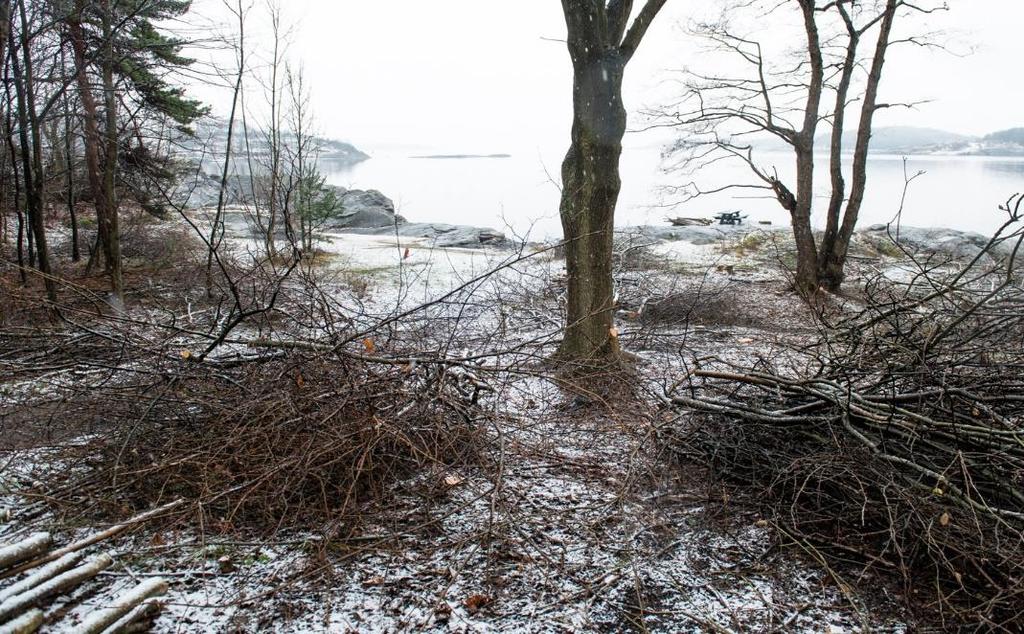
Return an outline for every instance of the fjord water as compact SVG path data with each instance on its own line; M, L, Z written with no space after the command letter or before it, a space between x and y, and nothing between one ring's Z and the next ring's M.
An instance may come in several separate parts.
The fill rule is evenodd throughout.
M533 240L556 238L561 234L558 219L560 148L514 150L509 158L418 158L414 156L447 154L444 148L367 148L373 158L353 166L324 161L320 164L330 183L351 188L378 189L394 200L399 212L411 221L487 226ZM997 209L1012 193L1024 191L1024 157L909 156L872 155L868 164L868 190L859 226L893 221L899 211L907 179L922 171L907 187L901 220L904 226L945 227L988 234L1000 225L1006 215ZM768 221L777 226L789 223L787 215L763 189L734 189L684 202L676 188L693 181L706 191L731 183L753 183L748 169L741 164L717 163L692 174L665 170L671 163L662 159L660 145L625 147L621 165L623 188L617 213L617 225L664 224L666 216L709 217L720 211L738 209L749 215L749 222ZM759 164L778 173L786 181L793 173L792 160L786 153L760 153ZM828 165L823 161L816 172L817 209L824 209L828 195ZM815 225L823 224L820 212L815 214ZM494 148L494 152L508 152L509 148Z

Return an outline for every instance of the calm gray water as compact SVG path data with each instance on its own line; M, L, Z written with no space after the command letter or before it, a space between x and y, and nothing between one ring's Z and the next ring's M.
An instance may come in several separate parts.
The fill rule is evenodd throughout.
M393 198L400 212L411 221L489 226L534 239L557 237L560 233L557 211L559 192L556 184L562 149L554 149L515 152L507 159L415 159L415 155L447 153L444 149L403 148L369 149L372 159L354 166L342 166L323 160L322 168L332 184L361 189L374 188ZM1014 192L1024 191L1024 158L915 156L907 158L906 173L925 172L909 186L901 222L908 226L940 226L986 233L997 227L1005 215L997 209ZM717 164L690 176L665 172L658 147L626 147L622 161L623 190L617 212L617 225L665 223L665 216L709 216L721 210L744 209L752 221L763 220L785 225L789 219L774 200L755 190L739 189L679 204L679 197L665 188L695 179L706 190L732 182L751 182L743 165ZM904 188L905 172L903 157L878 155L870 159L868 192L860 222L862 226L890 221L897 213ZM774 166L784 178L792 173L792 159L785 154L763 153L761 163ZM818 169L821 207L827 200L827 170L823 163Z

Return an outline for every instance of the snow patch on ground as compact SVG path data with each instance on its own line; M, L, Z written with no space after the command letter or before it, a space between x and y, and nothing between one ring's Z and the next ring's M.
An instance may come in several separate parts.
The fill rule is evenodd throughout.
M93 610L147 577L164 576L171 584L155 632L262 631L297 633L326 631L533 632L650 630L664 632L745 631L858 631L867 619L874 628L897 632L905 628L885 598L844 590L820 567L775 548L771 532L755 518L729 514L729 501L684 486L654 444L653 432L666 414L653 406L619 411L563 390L535 371L508 377L493 405L498 415L488 432L495 471L461 473L441 498L399 497L356 538L322 547L318 533L286 535L268 542L181 528L161 533L149 528L98 547L116 554L114 567L54 607L67 631ZM732 288L775 323L797 310L778 291L778 271L765 272L740 253L720 246L670 242L651 247L658 257L693 270L624 272L619 285L624 298L636 300L637 316L623 319L623 343L649 362L640 366L648 395L665 388L666 379L684 375L688 358L711 355L737 361L774 353L779 331L773 324L651 326L642 319L644 299ZM508 251L431 248L418 239L340 234L326 236L318 247L329 254L328 272L369 279L365 302L373 315L387 315L438 297L518 255ZM502 332L501 342L545 341L559 326L557 307L562 263L544 252L481 283L472 303L436 307L437 315L457 314L475 334ZM0 544L34 530L51 530L65 543L98 527L69 527L38 504L27 503L16 492L72 466L57 464L48 449L0 455L0 505L17 509L10 522L0 524ZM34 388L0 383L2 398ZM254 242L232 237L237 252L255 249Z

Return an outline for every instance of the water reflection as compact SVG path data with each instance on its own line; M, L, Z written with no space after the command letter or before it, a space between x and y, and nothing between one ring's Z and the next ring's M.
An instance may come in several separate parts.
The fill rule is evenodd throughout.
M1012 175L1019 179L1024 179L1024 159L1014 161L1000 160L992 160L986 164L986 168L996 172L1001 172Z

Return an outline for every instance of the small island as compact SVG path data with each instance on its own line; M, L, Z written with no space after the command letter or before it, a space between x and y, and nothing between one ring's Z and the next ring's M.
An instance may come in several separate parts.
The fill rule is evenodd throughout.
M424 155L411 156L412 159L504 159L511 158L511 154L498 153L496 154L488 154L484 155L478 154L446 154Z

